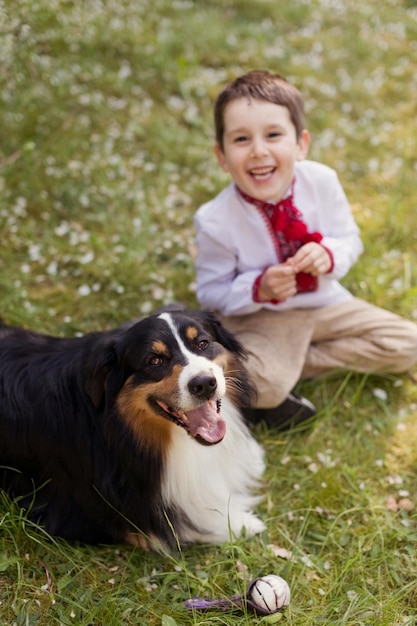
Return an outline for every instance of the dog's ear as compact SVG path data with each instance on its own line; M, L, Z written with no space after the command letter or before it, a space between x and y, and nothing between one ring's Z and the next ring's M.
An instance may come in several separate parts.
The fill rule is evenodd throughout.
M203 325L209 329L217 341L223 345L229 351L243 358L247 358L246 352L243 346L231 332L225 328L223 324L219 320L214 313L206 311L200 311L199 314L202 320Z
M117 356L114 343L102 346L91 354L85 365L85 381L84 383L85 389L96 409L100 406L103 401L107 385L107 381L109 374L115 367L117 363Z

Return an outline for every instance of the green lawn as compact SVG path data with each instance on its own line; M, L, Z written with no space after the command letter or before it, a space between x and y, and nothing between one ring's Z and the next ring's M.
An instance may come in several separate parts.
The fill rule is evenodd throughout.
M212 105L219 89L227 80L256 67L284 73L304 93L312 142L310 157L336 167L361 228L366 252L344 282L357 295L417 321L417 2L413 0L43 0L0 0L0 280L1 316L8 322L59 335L109 328L176 299L195 308L192 214L228 182L213 156ZM245 625L249 624L411 626L417 624L417 386L411 377L337 376L303 385L302 390L321 410L313 429L278 436L260 426L254 432L267 451L266 498L259 510L268 527L262 537L215 547L192 546L173 556L148 555L125 546L81 547L52 540L28 522L10 502L0 501L0 624L24 626L76 625L125 626ZM289 581L293 599L287 611L267 619L241 612L187 613L183 602L190 596L225 597L242 592L246 580L272 572Z

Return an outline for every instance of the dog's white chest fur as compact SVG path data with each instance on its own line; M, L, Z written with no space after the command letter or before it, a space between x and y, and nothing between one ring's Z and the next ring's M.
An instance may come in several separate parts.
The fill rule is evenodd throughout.
M213 446L201 446L193 440L181 429L176 429L170 447L162 487L162 495L167 508L171 505L182 509L189 523L175 529L180 542L198 542L221 543L242 535L251 536L264 530L265 526L252 511L261 498L254 493L265 468L263 450L253 437L243 421L238 411L227 398L223 398L222 412L227 424L227 432L222 442Z

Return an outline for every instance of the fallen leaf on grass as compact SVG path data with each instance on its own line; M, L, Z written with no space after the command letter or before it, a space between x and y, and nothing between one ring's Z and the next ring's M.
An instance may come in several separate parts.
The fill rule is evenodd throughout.
M268 544L267 547L273 552L274 556L278 557L283 559L290 560L292 559L293 553L290 551L284 548L277 546L273 544Z
M398 501L398 507L403 510L407 512L411 512L414 508L414 503L408 498L403 498Z
M398 504L396 498L393 496L388 496L387 500L386 501L386 508L390 511L394 513L398 511Z
M411 512L415 508L413 502L408 498L402 498L398 500L392 495L387 497L386 504L386 508L390 511L394 513L398 512L400 509L406 512Z

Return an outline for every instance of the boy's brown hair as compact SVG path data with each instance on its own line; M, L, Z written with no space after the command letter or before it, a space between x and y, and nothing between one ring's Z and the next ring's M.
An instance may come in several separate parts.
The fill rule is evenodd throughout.
M284 106L288 109L296 131L297 140L299 139L304 128L304 103L300 92L283 77L264 70L254 70L236 79L224 87L217 97L214 108L214 116L216 140L223 152L224 118L224 113L227 105L234 100L244 98L251 100L265 101Z

